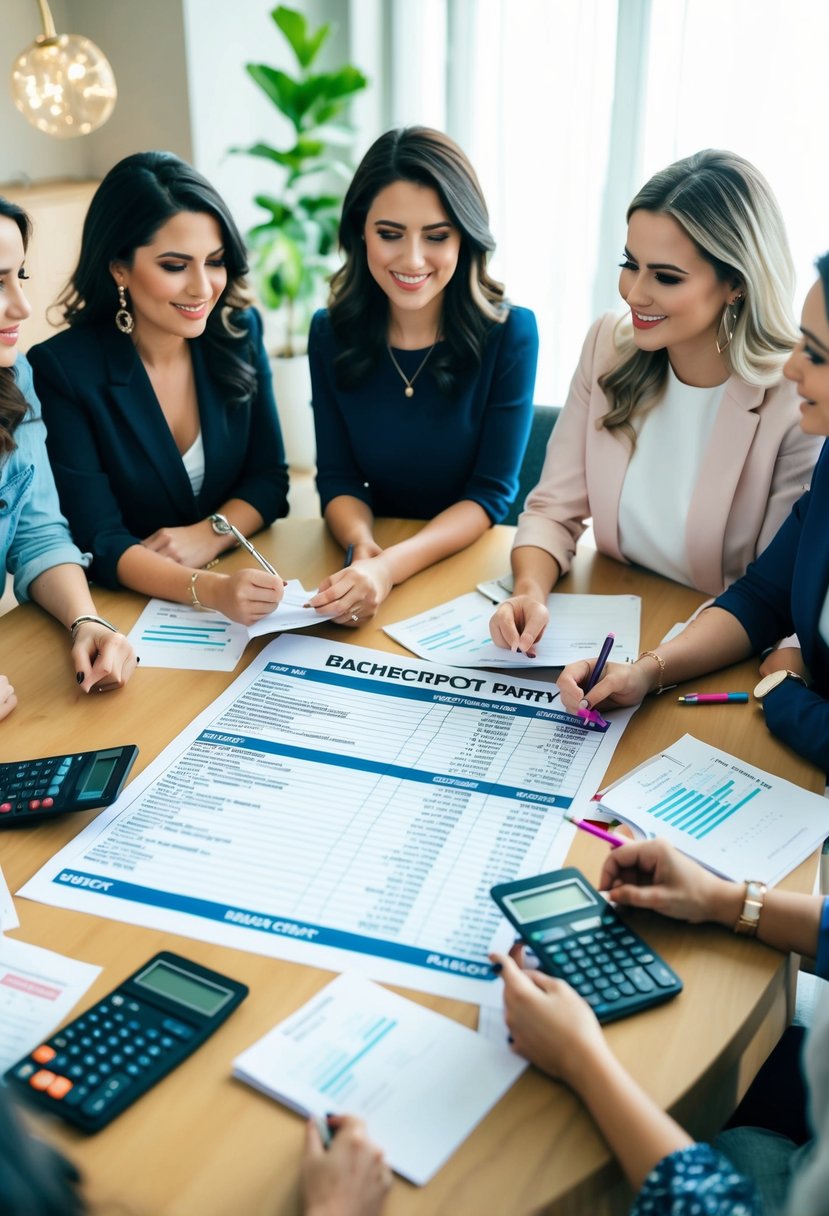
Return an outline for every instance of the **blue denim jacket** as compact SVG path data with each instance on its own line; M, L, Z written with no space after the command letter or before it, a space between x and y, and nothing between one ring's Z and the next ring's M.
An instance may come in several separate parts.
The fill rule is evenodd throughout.
M14 369L18 384L31 408L15 432L16 448L0 466L0 553L4 568L14 576L14 590L19 601L27 600L30 583L46 570L62 563L87 565L88 561L72 541L66 521L62 514L45 444L46 430L41 417L41 408L33 387L31 368L23 355L18 355Z

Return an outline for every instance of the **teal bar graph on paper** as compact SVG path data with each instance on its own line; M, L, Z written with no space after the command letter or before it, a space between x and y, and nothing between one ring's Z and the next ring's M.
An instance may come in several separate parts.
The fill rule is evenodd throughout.
M711 793L680 785L673 786L662 800L649 809L651 815L697 839L702 839L718 827L762 791L756 787L734 803L727 800L734 788L734 780L728 780Z

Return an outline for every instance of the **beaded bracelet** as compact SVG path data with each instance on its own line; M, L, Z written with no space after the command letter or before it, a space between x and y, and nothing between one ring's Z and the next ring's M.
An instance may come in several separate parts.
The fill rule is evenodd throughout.
M68 628L74 643L76 633L81 624L86 622L95 623L105 627L113 632L119 632L117 627L105 619L99 616L91 614L85 614L77 617Z
M664 681L666 666L663 658L657 653L650 650L642 652L639 656L637 661L647 657L655 660L659 668L659 674L658 683L654 691L655 695L661 694L664 690Z

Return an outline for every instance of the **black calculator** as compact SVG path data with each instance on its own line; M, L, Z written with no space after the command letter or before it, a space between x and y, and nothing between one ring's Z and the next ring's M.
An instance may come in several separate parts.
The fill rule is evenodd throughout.
M110 805L118 796L138 754L138 748L132 744L120 747L0 764L0 828L38 822L62 813Z
M248 995L248 987L171 952L160 952L107 996L7 1070L3 1079L37 1105L88 1133L99 1131L179 1064L194 1052Z
M596 891L578 869L569 867L538 876L497 885L490 890L493 898L538 959L542 971L566 981L588 1001L600 1022L609 1022L670 999L682 991L682 982L673 970L640 937L624 923L614 908Z

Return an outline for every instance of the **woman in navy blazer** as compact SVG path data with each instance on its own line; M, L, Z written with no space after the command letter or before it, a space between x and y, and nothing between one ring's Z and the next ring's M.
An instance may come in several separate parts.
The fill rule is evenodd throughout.
M824 771L829 771L829 449L825 442L808 491L800 498L768 547L740 578L678 636L655 652L647 652L633 665L610 664L589 695L582 693L594 661L581 661L566 668L561 677L562 700L568 709L603 703L636 704L648 693L733 663L774 645L777 639L796 630L802 650L782 649L766 657L755 695L762 705L769 730ZM816 263L821 276L805 298L800 339L783 372L796 385L800 396L801 428L809 435L829 436L829 257L827 253Z
M217 609L247 624L273 610L283 594L282 579L257 567L229 575L201 569L234 543L232 536L217 533L211 516L220 512L246 535L287 514L287 469L258 313L247 307L245 246L224 203L207 181L173 154L153 152L130 156L111 169L94 196L84 226L79 264L61 301L69 328L28 352L48 429L48 446L63 509L79 546L92 552L92 576L107 586L125 585L148 595Z

